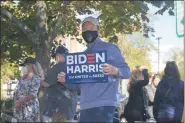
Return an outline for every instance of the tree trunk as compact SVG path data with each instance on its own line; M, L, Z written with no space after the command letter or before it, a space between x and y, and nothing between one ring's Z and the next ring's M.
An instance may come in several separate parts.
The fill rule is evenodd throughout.
M47 73L50 67L50 44L47 31L46 32L47 22L47 17L46 13L47 9L45 2L46 1L37 1L36 4L37 8L36 19L37 24L36 27L36 34L39 40L39 44L36 45L39 46L36 52L36 57L38 61L39 61L42 66L43 70L44 70L45 74Z
M43 42L40 47L36 52L36 59L38 60L42 67L44 71L45 75L46 75L51 66L50 61L51 57L50 56L50 47L49 50L46 46L46 42Z
M36 52L36 58L40 63L41 64L43 69L45 73L45 76L50 68L50 49L48 49L46 45L47 41L46 41L42 43L40 47ZM41 119L39 120L43 121L43 116L44 100L44 94L45 90L42 86L39 90L39 99L40 107L39 105L40 111L40 115Z
M58 22L59 24L59 21L55 21L53 24L51 31L51 32L48 33L47 30L47 14L46 16L47 8L45 2L46 1L36 1L37 12L36 15L36 32L34 32L25 24L14 16L8 11L4 8L1 8L1 14L2 14L8 18L18 26L28 37L37 47L36 50L36 58L41 65L44 71L45 75L46 75L51 66L50 60L51 58L50 50L51 50L52 41L56 35L56 28ZM43 101L43 97L44 91L41 87L39 94L40 108L41 117L41 121L43 121L42 118Z
M37 45L36 58L40 63L44 71L45 74L45 76L50 68L50 55L51 57L50 52L51 46L49 39L49 34L48 34L46 29L47 25L47 14L46 16L47 9L45 1L36 1L37 12L36 15L36 35L39 40L39 43ZM40 112L41 121L43 121L43 116L44 100L44 88L41 87L39 92Z

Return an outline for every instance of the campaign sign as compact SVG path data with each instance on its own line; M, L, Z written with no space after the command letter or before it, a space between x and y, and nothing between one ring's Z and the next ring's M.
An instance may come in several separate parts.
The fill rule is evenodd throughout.
M74 53L66 54L65 58L66 66L66 83L73 84L90 83L103 83L108 82L108 76L103 74L102 69L102 64L108 63L107 62L107 52L105 51L99 51L101 52L81 53Z

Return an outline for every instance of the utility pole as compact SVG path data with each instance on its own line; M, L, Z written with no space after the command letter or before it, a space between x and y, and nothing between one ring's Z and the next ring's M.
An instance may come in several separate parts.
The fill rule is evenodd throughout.
M158 40L158 73L159 75L159 71L160 59L160 51L159 47L160 43L160 39L161 39L163 38L159 37L155 39Z

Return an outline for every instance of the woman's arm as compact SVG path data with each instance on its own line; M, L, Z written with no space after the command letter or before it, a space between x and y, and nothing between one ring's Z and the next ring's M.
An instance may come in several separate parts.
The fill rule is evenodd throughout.
M27 102L33 99L34 97L31 95L29 95L17 101L16 103L19 103L24 104L22 103Z
M47 88L50 86L47 82L44 82L44 80L40 80L40 85Z
M149 78L148 71L149 70L145 69L143 71L144 80L140 80L132 81L130 86L133 86L131 87L136 86L142 87L145 86L149 83Z

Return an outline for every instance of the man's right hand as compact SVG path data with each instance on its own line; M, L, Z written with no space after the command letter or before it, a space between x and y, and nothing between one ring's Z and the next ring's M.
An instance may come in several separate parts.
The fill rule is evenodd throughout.
M59 73L57 78L59 82L64 83L65 83L65 74L66 73L63 72Z

